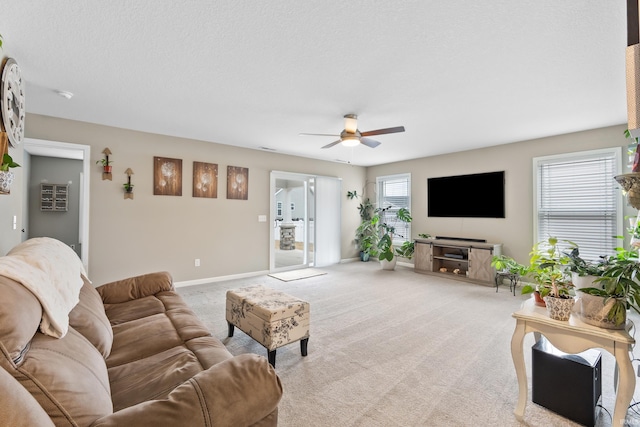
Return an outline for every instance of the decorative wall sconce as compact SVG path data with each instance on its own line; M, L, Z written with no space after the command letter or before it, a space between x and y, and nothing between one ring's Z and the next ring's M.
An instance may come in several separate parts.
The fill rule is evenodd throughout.
M124 199L133 199L133 184L131 184L131 175L133 175L134 174L131 168L127 168L125 172L125 175L126 173L128 177L127 179L127 183L123 184L124 186L125 193L124 194Z
M113 162L109 160L109 155L113 154L112 153L108 147L101 152L105 155L105 158L97 161L96 164L101 164L103 168L102 179L103 180L112 180L112 167L110 164Z

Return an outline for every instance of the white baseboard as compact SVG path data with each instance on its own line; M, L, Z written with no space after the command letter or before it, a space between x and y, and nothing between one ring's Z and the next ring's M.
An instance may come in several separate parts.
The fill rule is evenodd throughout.
M269 273L268 269L263 271L251 272L231 275L206 278L192 280L186 281L174 282L174 286L177 288L217 282L238 279L257 276L264 275Z

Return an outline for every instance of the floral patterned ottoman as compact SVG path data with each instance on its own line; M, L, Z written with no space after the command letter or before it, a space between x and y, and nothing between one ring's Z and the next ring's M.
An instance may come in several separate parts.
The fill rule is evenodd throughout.
M228 323L228 336L232 338L236 326L261 344L268 350L268 361L275 368L276 349L292 342L300 341L301 355L306 356L309 337L310 313L309 303L300 299L279 291L270 289L261 285L255 285L227 291L226 298L226 319Z

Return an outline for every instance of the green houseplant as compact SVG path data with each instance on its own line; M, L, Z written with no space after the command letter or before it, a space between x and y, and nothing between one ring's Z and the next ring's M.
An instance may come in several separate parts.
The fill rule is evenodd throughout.
M113 162L107 159L108 158L104 158L97 161L96 160L96 164L99 164L103 166L103 172L107 173L111 173L112 168L111 163Z
M0 194L10 194L10 187L15 177L14 173L9 170L12 168L20 167L20 165L13 160L11 156L7 153L5 153L2 158L2 162L0 164Z
M506 272L517 275L518 277L522 277L527 275L530 271L529 267L519 263L514 259L505 255L495 255L492 257L491 266L499 271Z
M616 248L616 254L607 257L602 264L600 277L595 280L592 287L578 289L580 298L581 308L580 313L581 319L587 323L606 328L615 329L623 329L626 322L626 309L631 308L640 314L640 261L636 250L627 250L623 248Z
M389 205L389 207L378 209L372 220L378 227L380 237L378 243L378 258L383 264L383 268L388 269L395 269L395 263L393 241L393 237L396 229L395 224L391 224L382 221L385 212L391 208ZM412 220L409 210L405 208L400 208L396 214L397 221L405 223L410 223Z
M355 241L360 252L361 261L368 261L371 256L377 256L377 248L378 234L376 225L370 220L363 220L356 230L355 236Z
M412 240L408 240L403 243L400 247L395 249L396 255L403 258L412 259L413 255L415 251L415 242ZM427 233L421 233L417 235L421 238L429 239L431 235Z
M356 230L355 235L355 242L360 253L360 257L362 261L368 261L370 256L377 256L377 251L375 250L378 238L377 226L371 222L375 208L368 198L364 198L358 207L361 220L360 224ZM355 191L347 191L347 198L352 199L363 198Z
M576 244L569 253L564 253L569 257L568 268L571 273L571 279L575 289L585 288L593 286L593 283L602 275L604 267L607 263L606 258L601 256L601 260L598 262L594 262L583 259L580 255L579 249Z
M508 256L500 254L502 255L492 255L491 266L495 268L499 272L511 275L509 278L510 282L510 288L515 294L515 290L520 279L528 274L530 270L529 266L524 265L519 263L514 259ZM503 280L505 276L496 274L495 278L496 280L496 293L499 284L499 280Z
M527 285L523 286L522 293L539 292L540 296L545 302L549 316L557 320L568 320L574 303L570 290L573 286L569 277L566 267L569 263L569 257L560 250L558 238L550 237L546 240L535 244L531 252L529 271L537 285L535 286ZM564 241L570 245L575 246L572 242Z

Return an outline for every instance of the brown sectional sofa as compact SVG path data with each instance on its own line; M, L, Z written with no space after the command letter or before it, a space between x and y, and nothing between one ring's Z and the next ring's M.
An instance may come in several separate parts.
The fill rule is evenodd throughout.
M279 379L264 357L246 354L233 357L219 340L213 337L175 291L170 274L162 272L121 280L95 288L86 280L80 292L80 301L69 315L68 333L60 339L42 334L38 329L43 310L37 298L21 284L4 276L0 278L0 424L8 426L193 426L277 426L277 405L283 393Z

